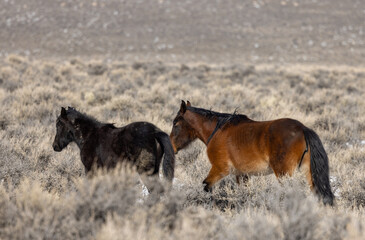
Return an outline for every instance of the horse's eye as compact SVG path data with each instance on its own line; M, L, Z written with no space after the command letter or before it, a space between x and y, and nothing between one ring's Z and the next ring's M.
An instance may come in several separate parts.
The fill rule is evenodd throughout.
M180 124L176 124L175 126L174 124L173 130L175 134L176 134L180 132L180 128L181 128Z
M181 117L178 117L174 119L173 124L174 126L178 124L181 119Z

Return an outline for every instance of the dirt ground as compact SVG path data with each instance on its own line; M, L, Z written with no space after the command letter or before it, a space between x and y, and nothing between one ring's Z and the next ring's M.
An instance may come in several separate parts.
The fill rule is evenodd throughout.
M95 56L110 59L142 61L146 60L170 62L204 62L226 64L257 63L291 64L295 63L350 65L363 65L365 56L365 3L361 0L313 0L289 1L257 0L253 1L219 0L215 1L207 0L192 1L188 0L146 0L128 1L112 0L108 1L96 0L82 0L78 1L64 0L43 1L35 0L3 0L0 4L0 55L11 53L51 58L77 56L88 58Z

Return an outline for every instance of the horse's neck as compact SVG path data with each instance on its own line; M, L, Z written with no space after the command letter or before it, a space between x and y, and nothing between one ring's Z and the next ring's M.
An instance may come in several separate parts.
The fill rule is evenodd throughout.
M208 144L208 140L216 127L217 123L217 119L215 118L213 118L209 119L203 116L198 114L195 114L190 117L190 122L188 119L189 124L194 128L197 134L197 137L207 145Z
M79 148L82 149L88 140L90 136L91 135L97 131L98 126L97 126L93 123L83 123L76 127L75 128L75 141Z

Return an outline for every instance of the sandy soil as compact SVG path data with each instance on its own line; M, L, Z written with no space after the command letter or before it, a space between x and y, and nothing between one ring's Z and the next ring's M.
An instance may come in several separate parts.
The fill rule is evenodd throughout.
M299 63L349 65L363 65L365 56L365 3L361 0L330 0L274 1L270 0L240 1L231 0L221 1L199 0L201 1L177 0L120 1L82 0L76 2L64 0L45 1L33 0L1 0L0 5L0 55L11 53L52 58L63 56L82 56L88 58L95 56L124 60L159 60L167 62L253 63L271 63L286 64Z

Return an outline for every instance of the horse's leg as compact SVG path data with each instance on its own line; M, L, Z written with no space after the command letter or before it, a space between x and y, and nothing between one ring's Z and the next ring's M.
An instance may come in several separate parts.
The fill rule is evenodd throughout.
M203 182L204 185L205 183L204 190L207 192L211 192L212 188L213 185L221 179L229 174L229 170L227 166L227 169L224 169L214 166L213 165L208 175Z
M240 184L240 175L236 175L236 181L239 186Z
M274 172L277 178L287 175L292 176L296 170L299 166L303 155L303 159L301 165L308 165L309 163L308 153L303 154L305 151L305 142L298 141L289 146L278 149L276 151L270 158L270 165ZM310 176L310 170L309 172L309 177L307 173L307 180Z
M87 175L91 172L93 164L93 160L92 157L86 157L85 155L81 154L81 162L83 163L84 167L85 175Z
M225 147L220 141L219 143L219 138L214 141L214 140L208 145L207 150L207 154L210 162L212 166L208 175L203 182L205 191L210 192L213 185L221 179L229 174L229 155L226 148Z
M162 150L161 146L157 140L155 140L155 148L154 152L155 158L156 159L155 162L155 171L157 171L158 173L159 170L163 155L164 155L164 151Z
M302 162L300 168L301 169L305 172L306 178L311 189L312 191L314 187L314 186L312 178L310 162L310 149L308 149L308 151L304 154Z
M288 155L284 155L286 156L278 156L274 157L274 161L278 162L280 163L272 164L271 166L277 178L279 179L284 176L287 175L292 176L296 168L294 164L291 163L292 159L293 160L292 156Z
M212 186L221 179L229 174L229 170L228 157L220 156L216 155L208 154L210 162L211 162L212 166L208 175L206 178L203 182L204 185L205 183L204 190L208 192L211 191Z
M249 176L246 174L237 174L236 177L236 181L239 186L240 184L240 179L242 179L242 182L246 187L249 179Z
M276 162L271 164L271 168L272 168L275 174L278 179L286 175L292 176L294 172L295 168L293 164L290 163L292 159L289 155L286 155L282 156L277 156L273 157L273 160L270 159L270 162Z
M141 182L147 189L149 194L153 193L160 194L164 191L163 187L160 181L159 182L159 177L158 173L156 174L150 175L143 173L141 174L139 174Z
M299 167L299 160L297 165L290 164L290 161L294 158L290 158L290 156L287 156L283 158L283 162L289 162L289 167L288 164L284 164L284 166L283 167L279 167L277 166L272 168L275 174L279 181L280 183L280 177L281 177L287 174L290 176L292 176L296 168ZM309 150L304 156L302 162L300 166L300 170L304 171L306 178L311 190L313 191L314 190L314 186L312 178L310 162L310 157Z

